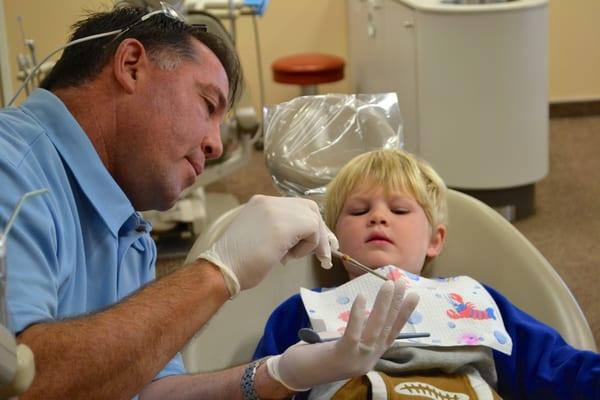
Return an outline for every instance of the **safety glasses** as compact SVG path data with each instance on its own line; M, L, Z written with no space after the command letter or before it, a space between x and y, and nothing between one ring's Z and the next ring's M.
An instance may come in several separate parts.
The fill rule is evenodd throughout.
M116 35L107 45L112 44L136 26L157 15L163 15L173 19L175 19L185 23L185 20L182 14L180 13L168 3L161 1L161 9L148 12L139 19L121 29L111 31L88 36L71 41L59 47L53 51L47 56L31 70L24 81L11 100L7 103L7 107L12 105L17 98L30 81L37 73L40 67L56 53L68 47L84 42L106 37ZM199 28L206 31L206 26L202 24Z

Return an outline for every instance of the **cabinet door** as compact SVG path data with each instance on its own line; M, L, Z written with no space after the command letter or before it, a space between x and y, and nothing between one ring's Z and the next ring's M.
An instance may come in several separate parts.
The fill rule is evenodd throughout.
M397 92L403 123L405 149L414 152L419 151L416 100L416 62L415 41L416 29L413 10L395 0L348 0L349 61L352 90L357 93Z
M511 9L500 11L476 12L418 13L419 33L417 38L419 90L418 95L420 155L432 163L449 187L477 190L490 190L515 187L533 183L545 177L548 171L547 38L547 7L522 7L515 2Z

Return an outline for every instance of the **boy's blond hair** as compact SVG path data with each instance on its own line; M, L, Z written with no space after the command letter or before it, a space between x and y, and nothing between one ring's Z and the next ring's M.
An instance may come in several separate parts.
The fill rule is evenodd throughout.
M324 219L329 228L334 231L340 214L346 200L355 190L358 185L364 183L383 187L387 192L394 191L400 191L412 197L423 209L432 229L441 224L445 225L447 221L447 189L444 182L430 164L403 150L397 149L383 149L365 153L355 157L344 166L330 183L327 188L324 206L325 213Z

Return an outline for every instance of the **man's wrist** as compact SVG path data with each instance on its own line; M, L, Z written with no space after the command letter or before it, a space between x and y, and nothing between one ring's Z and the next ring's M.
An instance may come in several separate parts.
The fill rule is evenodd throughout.
M242 395L243 400L258 400L260 399L256 391L256 374L257 370L264 361L264 359L260 359L254 361L247 365L243 373L240 384Z
M290 398L295 392L290 390L275 379L269 374L266 361L262 363L258 366L255 375L255 389L257 396L261 399L283 399Z
M202 269L203 273L210 275L209 279L211 283L209 286L211 291L212 292L225 302L227 300L231 298L231 296L220 268L213 263L207 260L199 258L189 264L186 266L194 269L198 268ZM205 274L203 279L206 283L207 278Z
M208 262L219 270L223 278L226 287L230 295L230 299L232 299L238 295L241 289L239 281L237 277L230 268L229 269L211 249L205 251L199 255L199 260Z

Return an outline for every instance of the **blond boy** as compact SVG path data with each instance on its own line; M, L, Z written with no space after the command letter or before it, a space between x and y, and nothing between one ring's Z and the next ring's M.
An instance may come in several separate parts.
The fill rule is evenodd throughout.
M428 163L402 150L377 150L357 156L342 168L328 187L324 207L324 220L339 240L340 250L371 268L392 264L409 272L420 274L430 261L441 253L446 235L447 211L447 189L442 179ZM406 383L416 381L412 376L440 379L450 377L453 382L449 386L439 381L425 383L425 387L445 390L447 395L465 396L494 398L498 395L489 389L494 386L500 395L507 398L600 398L599 386L593 383L600 381L600 355L577 350L566 344L555 330L537 321L511 304L507 299L491 288L486 287L500 309L505 326L513 341L513 351L510 356L494 351L475 347L454 349L426 348L391 348L374 369L383 372L389 398L405 395ZM280 305L271 315L255 354L256 358L280 353L297 342L296 331L311 324L298 294ZM358 378L323 390L312 390L335 398L364 398L371 395L365 387L367 380ZM343 265L351 280L362 273L349 265ZM462 389L450 390L458 379L463 381ZM307 398L307 393L299 393L295 398ZM387 382L390 375L401 382Z

